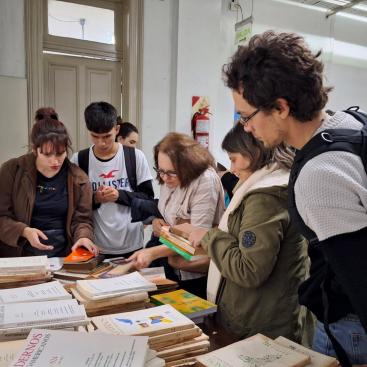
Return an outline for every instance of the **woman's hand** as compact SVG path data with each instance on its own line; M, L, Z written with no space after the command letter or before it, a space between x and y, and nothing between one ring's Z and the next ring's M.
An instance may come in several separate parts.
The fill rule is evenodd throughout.
M159 218L155 218L152 222L152 225L154 236L159 237L160 235L161 230L162 226L169 226L169 224L164 221L165 220Z
M169 256L168 258L168 262L174 269L188 271L198 273L205 273L208 271L210 260L210 258L206 256L203 256L198 259L189 261L185 260L182 256L177 255L175 256Z
M48 238L42 231L35 228L30 227L26 227L23 231L22 236L27 239L31 246L40 250L49 251L55 248L51 245L45 245L40 242L40 238L44 240L47 240Z
M72 248L72 251L75 251L77 248L82 247L86 248L87 250L91 252L96 256L99 254L99 248L88 238L79 238Z
M131 261L134 263L134 267L138 270L149 267L149 266L153 260L155 260L154 256L153 255L153 248L149 248L145 249L142 249L137 251L133 254L126 260Z
M200 247L200 243L202 239L206 234L209 230L210 229L201 228L197 228L191 232L189 236L189 240L191 243L195 248Z

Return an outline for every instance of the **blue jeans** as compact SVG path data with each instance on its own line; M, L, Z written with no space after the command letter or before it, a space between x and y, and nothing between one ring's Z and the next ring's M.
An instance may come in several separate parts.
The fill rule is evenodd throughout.
M367 364L367 335L359 319L356 315L347 315L347 316L329 325L330 330L333 335L345 350L352 364ZM313 345L312 349L323 354L336 357L336 355L331 342L324 329L324 325L318 321L317 323L313 341Z

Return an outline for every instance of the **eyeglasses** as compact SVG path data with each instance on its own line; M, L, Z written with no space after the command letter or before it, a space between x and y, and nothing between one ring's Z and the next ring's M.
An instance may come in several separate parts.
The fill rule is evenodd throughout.
M177 173L174 171L167 170L167 171L154 167L154 169L159 176L162 177L166 175L166 176L171 178L175 178L177 177Z
M245 127L248 125L248 121L254 117L260 110L261 109L256 109L255 111L248 116L246 117L242 115L240 115L240 118L238 120L239 123Z

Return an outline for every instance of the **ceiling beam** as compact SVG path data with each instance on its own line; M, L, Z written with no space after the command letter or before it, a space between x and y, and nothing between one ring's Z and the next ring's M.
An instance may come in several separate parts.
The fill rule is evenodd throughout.
M326 13L326 18L330 17L330 16L334 15L339 12L345 10L349 8L351 8L355 5L364 1L365 0L352 0L347 4L340 6L338 6L333 9L332 9Z

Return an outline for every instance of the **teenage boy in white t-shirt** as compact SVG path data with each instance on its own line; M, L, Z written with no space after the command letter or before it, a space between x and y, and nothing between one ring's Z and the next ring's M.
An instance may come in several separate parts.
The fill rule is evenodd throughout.
M93 214L96 243L103 254L113 256L123 256L127 257L143 246L143 226L141 222L131 224L131 201L134 197L145 198L153 198L152 178L146 158L141 150L135 149L136 167L136 190L134 191L130 184L127 171L123 146L115 141L120 127L116 124L117 116L117 111L112 105L106 102L93 102L84 111L86 126L89 131L93 144L89 149L88 175L93 189ZM82 166L79 153L75 153L72 158L72 162Z

